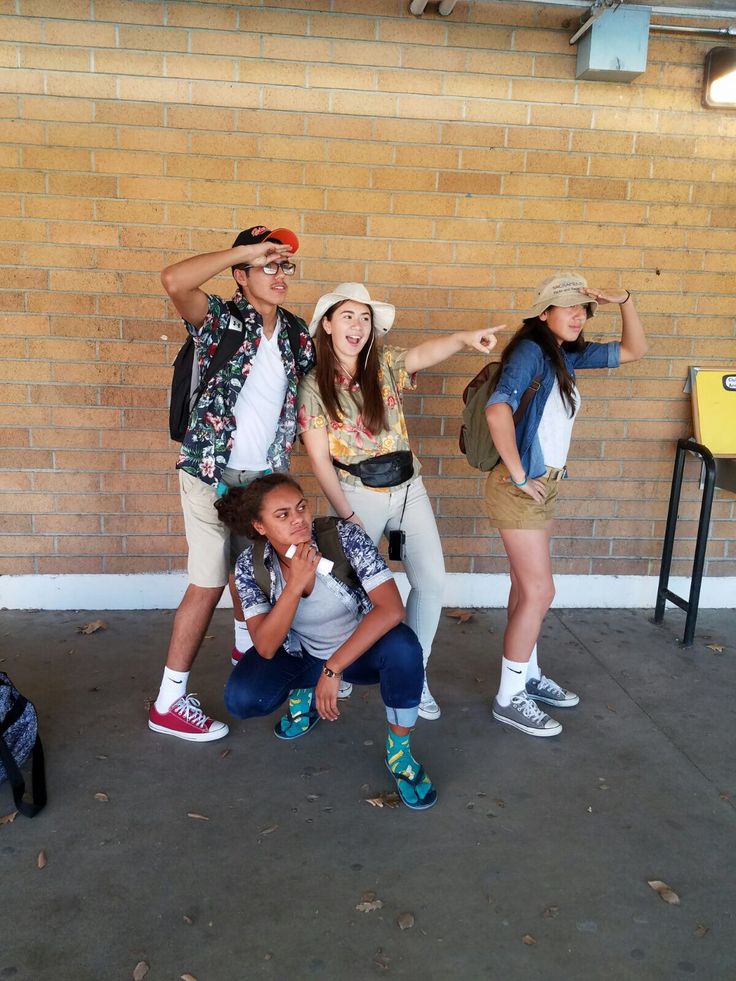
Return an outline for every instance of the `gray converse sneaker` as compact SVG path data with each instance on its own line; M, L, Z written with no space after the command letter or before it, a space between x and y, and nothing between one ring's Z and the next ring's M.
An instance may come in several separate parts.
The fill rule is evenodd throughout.
M540 710L532 699L525 691L521 691L512 697L510 706L502 706L494 699L492 711L493 717L500 722L518 729L530 735L541 737L557 736L562 730L562 725Z
M441 714L440 708L429 689L425 678L418 710L419 716L427 720L435 720L439 718Z
M557 707L564 708L576 706L580 700L578 695L562 688L551 679L543 675L538 679L529 679L526 683L526 693L536 701L542 702Z

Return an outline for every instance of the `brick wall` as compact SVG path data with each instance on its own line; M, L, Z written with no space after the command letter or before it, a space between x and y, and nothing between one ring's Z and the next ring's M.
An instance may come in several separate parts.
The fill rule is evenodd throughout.
M182 569L185 548L167 422L167 385L182 331L158 281L159 270L177 257L227 246L236 230L258 221L292 226L303 241L289 307L307 316L318 294L341 280L365 280L374 295L398 304L399 318L390 340L410 344L436 331L506 322L515 327L537 281L557 268L581 268L593 284L632 289L647 325L652 351L643 363L579 378L583 399L554 542L555 568L561 573L656 574L676 439L690 432L690 400L681 393L688 365L728 363L736 358L734 314L736 116L700 109L700 85L707 40L651 34L646 74L629 85L575 81L575 50L567 43L579 13L571 8L461 0L451 18L409 16L405 0L182 2L150 0L0 0L0 327L3 337L0 400L0 573L144 572ZM407 404L409 424L437 515L450 572L496 572L505 569L500 542L482 514L482 480L455 449L461 389L482 362L465 354L423 377ZM706 575L736 574L735 498L718 491ZM699 499L693 463L685 491L674 572L688 573ZM588 336L614 337L619 318L603 312ZM228 294L228 276L209 286Z

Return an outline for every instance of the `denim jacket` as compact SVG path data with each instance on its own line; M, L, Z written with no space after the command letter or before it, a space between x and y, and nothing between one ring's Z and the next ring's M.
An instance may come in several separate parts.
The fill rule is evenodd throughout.
M369 537L361 527L349 521L340 521L337 525L338 534L345 554L357 575L361 586L354 588L347 587L331 573L323 578L325 583L354 616L356 627L365 615L374 608L368 593L393 577L392 573ZM270 575L270 596L265 596L257 582L253 570L253 549L250 545L241 554L237 561L235 569L235 580L246 621L253 616L270 612L281 593L280 581L275 568L277 561L273 547L267 541L264 552L264 563ZM291 653L298 653L301 647L290 632L284 642L285 649ZM316 546L316 536L313 528L312 539Z
M487 404L505 403L510 405L512 412L516 411L523 395L534 379L541 376L540 387L516 428L516 440L522 466L528 477L535 478L543 475L546 469L540 444L537 435L545 405L554 385L556 375L552 363L535 341L525 339L518 346L503 369L498 383ZM575 369L593 369L618 367L620 363L620 342L598 343L589 341L582 352L572 352L561 349L570 374L575 378Z

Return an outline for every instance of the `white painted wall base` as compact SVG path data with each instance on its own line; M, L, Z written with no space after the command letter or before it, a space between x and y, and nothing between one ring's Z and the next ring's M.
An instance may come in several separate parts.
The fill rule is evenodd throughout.
M112 610L173 609L177 607L187 586L186 574L103 575L25 575L0 577L0 608L18 610ZM651 576L597 576L555 575L557 594L553 605L558 608L651 608L655 607L658 578ZM509 578L503 574L447 574L444 605L452 607L495 608L506 606ZM700 608L736 609L736 577L705 578L702 584ZM691 584L688 577L672 577L669 589L686 598ZM406 577L400 573L396 578L403 598L409 593ZM232 606L226 590L219 605L224 608Z

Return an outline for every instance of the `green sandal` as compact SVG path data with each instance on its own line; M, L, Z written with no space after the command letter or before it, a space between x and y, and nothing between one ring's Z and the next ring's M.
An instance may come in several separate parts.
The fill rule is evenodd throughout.
M420 763L418 770L414 776L407 775L407 771L401 773L393 772L386 758L385 762L388 769L395 781L399 795L406 806L414 810L422 810L431 808L437 801L437 793L430 780L427 792L422 798L417 792L419 787L427 777L425 770ZM411 796L407 795L411 787Z
M315 709L310 709L308 713L298 713L293 716L289 710L277 723L274 728L274 733L277 738L284 740L293 740L305 735L319 722L320 717ZM301 725L303 719L308 719L308 723L305 727Z

